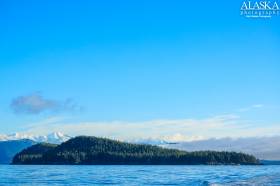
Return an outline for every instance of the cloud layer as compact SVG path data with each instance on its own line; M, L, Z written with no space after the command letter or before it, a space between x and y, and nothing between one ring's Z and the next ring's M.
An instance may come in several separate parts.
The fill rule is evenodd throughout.
M136 122L130 121L90 121L72 122L72 119L67 119L59 118L51 119L30 125L23 130L33 133L37 133L41 134L48 133L55 131L60 131L71 136L82 135L89 135L106 137L123 140L145 139L149 138L158 139L164 139L170 141L188 141L206 139L215 137L216 138L231 137L236 138L241 137L245 137L273 135L279 134L280 130L280 126L277 124L263 127L262 125L256 126L255 124L251 124L235 115L224 115L201 119L182 119L172 120L168 119L141 121Z
M13 99L10 105L12 110L17 114L39 114L45 112L54 112L69 111L73 111L80 110L81 107L76 104L72 99L67 99L64 101L59 101L45 98L39 93L31 93L33 94L22 96L20 96Z

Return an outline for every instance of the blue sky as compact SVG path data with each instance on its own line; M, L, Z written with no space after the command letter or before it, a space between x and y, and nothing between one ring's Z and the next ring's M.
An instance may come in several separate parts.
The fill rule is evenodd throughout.
M252 135L272 135L280 130L279 116L280 106L280 52L280 16L275 16L270 19L251 19L240 16L240 7L243 1L225 2L216 1L206 2L164 1L108 1L99 2L91 1L44 1L0 1L0 119L0 133L8 133L29 131L43 133L52 130L61 130L68 133L79 134L76 128L68 127L86 128L80 134L125 137L128 132L133 136L145 137L178 135L185 136L204 136L208 137L229 136L233 130L245 136L252 130L257 131ZM222 117L222 124L200 133L200 129L220 122ZM40 110L29 110L33 106ZM158 122L164 123L164 130ZM153 129L153 133L145 132ZM125 129L128 124L132 125Z

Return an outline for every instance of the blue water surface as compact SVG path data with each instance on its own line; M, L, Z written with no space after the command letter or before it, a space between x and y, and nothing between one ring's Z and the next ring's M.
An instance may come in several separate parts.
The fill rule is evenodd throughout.
M26 185L30 186L34 185L38 186L43 185L108 185L204 185L257 185L272 186L280 185L280 166L213 166L107 166L59 166L55 165L49 166L44 165L40 166L32 165L0 165L0 186L13 185Z

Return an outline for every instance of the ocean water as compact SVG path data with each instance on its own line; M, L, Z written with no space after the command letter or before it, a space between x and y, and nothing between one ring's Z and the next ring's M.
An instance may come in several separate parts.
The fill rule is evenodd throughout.
M59 166L55 165L51 166L29 166L24 165L20 166L16 165L0 165L0 185L6 186L13 185L27 186L62 185L71 185L75 186L80 185L185 185L200 185L204 186L211 185L254 185L258 186L261 185L266 186L275 185L280 185L280 166L198 166L107 166L94 166Z

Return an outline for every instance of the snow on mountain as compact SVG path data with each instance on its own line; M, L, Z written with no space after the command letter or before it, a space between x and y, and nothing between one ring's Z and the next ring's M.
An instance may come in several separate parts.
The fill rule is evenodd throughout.
M53 132L53 133L46 135L37 135L21 133L17 133L6 135L0 135L0 141L6 141L15 140L28 139L32 140L36 142L45 142L58 144L66 141L70 139L71 137L60 132Z
M169 143L170 142L168 142L164 140L158 139L153 139L149 138L148 139L144 139L130 140L126 141L130 143L142 144L157 145L165 145Z

